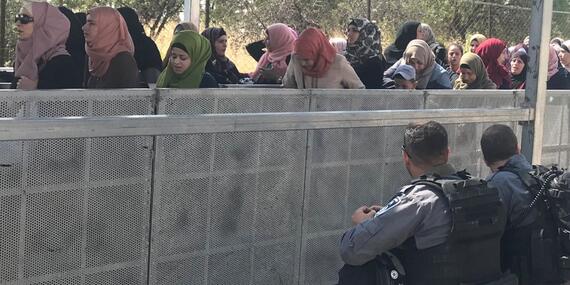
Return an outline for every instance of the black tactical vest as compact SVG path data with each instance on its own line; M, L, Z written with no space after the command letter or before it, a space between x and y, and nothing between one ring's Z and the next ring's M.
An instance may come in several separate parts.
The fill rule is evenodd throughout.
M500 243L506 221L506 213L496 189L489 187L485 181L478 179L451 180L434 177L422 177L412 183L416 185L425 185L447 203L451 212L452 222L451 231L446 242L440 245L425 249L417 249L414 238L408 240L394 252L401 261L405 269L405 284L415 285L436 284L440 285L483 284L502 278L501 266Z

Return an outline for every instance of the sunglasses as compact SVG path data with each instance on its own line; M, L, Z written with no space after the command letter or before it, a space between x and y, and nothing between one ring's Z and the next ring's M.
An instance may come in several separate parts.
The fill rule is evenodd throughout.
M34 21L34 18L30 16L22 14L19 14L15 16L15 22L20 22L22 24L26 24L30 23Z

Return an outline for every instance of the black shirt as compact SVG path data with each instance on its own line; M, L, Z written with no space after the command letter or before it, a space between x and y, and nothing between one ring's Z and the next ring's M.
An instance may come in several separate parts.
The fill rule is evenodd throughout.
M44 65L38 67L39 69L37 89L61 89L82 88L82 74L74 62L72 57L69 55L60 55L54 57ZM16 89L19 78L15 78L12 82L11 89Z

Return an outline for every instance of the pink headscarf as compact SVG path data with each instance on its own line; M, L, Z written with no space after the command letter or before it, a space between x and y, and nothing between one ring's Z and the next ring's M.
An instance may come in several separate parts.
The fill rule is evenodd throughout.
M66 49L66 43L70 29L70 23L66 16L61 13L57 8L45 2L33 2L31 5L31 12L34 19L33 26L33 32L31 38L23 40L18 40L16 48L15 73L16 78L24 76L36 81L38 80L39 74L38 64L44 64L53 58L60 55L69 55Z
M295 45L295 41L297 38L297 33L285 24L278 23L269 26L266 31L269 37L268 47L271 51L268 50L260 59L255 71L251 75L252 78L257 78L261 71L261 68L265 67L270 63L272 63L272 67L276 74L276 75L283 76L287 69L286 58L293 52Z
M547 77L549 81L552 76L554 76L559 70L559 59L556 51L553 46L549 46L549 54L548 71L548 75Z
M118 54L122 52L129 52L132 56L134 53L134 46L126 24L124 20L118 11L110 7L97 7L89 10L87 14L95 21L96 25L97 33L86 35L86 52L89 57L89 72L96 77L101 77L106 74L112 59ZM88 45L87 40L90 39L91 46Z

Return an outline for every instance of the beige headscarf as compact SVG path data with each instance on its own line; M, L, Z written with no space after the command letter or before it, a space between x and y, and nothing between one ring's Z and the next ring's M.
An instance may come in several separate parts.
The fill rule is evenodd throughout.
M34 30L30 39L18 40L16 49L15 72L15 77L20 77L25 76L32 80L38 80L39 74L38 64L44 64L53 58L59 55L69 55L66 49L66 43L69 33L70 27L70 23L66 16L61 13L57 8L45 2L32 2L26 4L26 8L31 10L32 16L34 17L33 28Z
M495 83L489 79L486 69L482 60L477 54L473 53L465 53L462 57L460 61L460 67L465 65L469 67L476 75L476 79L473 83L467 84L462 81L461 76L455 81L454 85L454 89L458 90L465 89L495 89L497 88Z
M423 63L426 66L425 69L420 72L416 71L417 89L425 89L428 84L436 64L435 60L435 56L431 49L425 41L416 39L411 41L408 45L404 53L404 58L405 63L413 66L410 62L411 59L416 59Z
M468 44L470 45L471 42L475 40L476 41L480 44L482 44L486 39L487 41L487 37L481 34L475 34L471 36L469 41Z

